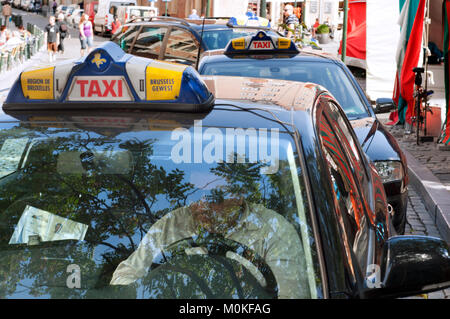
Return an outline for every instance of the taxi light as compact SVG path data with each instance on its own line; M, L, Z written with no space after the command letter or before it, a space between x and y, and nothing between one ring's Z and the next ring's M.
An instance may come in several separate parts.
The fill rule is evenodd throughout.
M254 13L248 12L247 13L247 14L230 18L227 24L228 26L233 27L265 27L269 28L271 27L270 22L268 19L256 16Z
M267 54L276 54L280 53L287 54L296 54L300 52L293 41L287 38L275 36L271 36L267 35L264 31L260 31L255 35L253 35L240 38L232 39L228 44L225 50L224 54L230 55L235 54L256 54L260 53Z
M84 58L47 67L23 71L12 87L3 106L4 110L35 110L102 109L145 109L163 111L196 112L205 112L210 110L214 102L214 96L209 91L197 71L190 66L138 57L127 54L116 44L112 42L106 42Z

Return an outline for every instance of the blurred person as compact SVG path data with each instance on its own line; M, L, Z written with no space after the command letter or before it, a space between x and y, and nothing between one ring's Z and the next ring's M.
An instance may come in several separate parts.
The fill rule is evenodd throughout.
M294 31L296 27L299 23L299 21L297 17L294 13L294 9L292 5L288 4L284 6L284 10L285 23L287 28L286 33L286 38L290 38L294 36Z
M31 37L31 33L25 29L23 25L20 25L18 28L18 33L19 37L23 38L27 43L29 41L27 40Z
M3 45L9 40L10 36L9 32L4 24L0 28L0 45Z
M11 17L12 11L11 4L10 6L9 2L5 2L3 5L2 10L2 15L3 15L5 20L4 24L7 28L8 27L9 21Z
M317 28L319 27L320 23L318 18L316 18L314 25L312 27L312 36L315 37Z
M192 9L192 11L190 15L189 14L188 19L192 19L196 20L200 19L200 18L197 13L197 10L196 9Z
M308 282L306 271L306 264L300 238L293 225L278 213L259 204L248 203L245 199L238 194L230 194L227 198L213 202L203 198L189 206L181 207L168 213L152 225L135 251L125 260L120 263L114 272L110 284L114 285L129 285L146 275L156 256L175 243L191 237L202 237L215 234L246 246L258 255L262 257L273 273L278 287L278 298L309 298Z
M116 32L121 26L121 24L117 15L115 17L114 15L114 20L112 24L111 25L112 29L111 27L111 32L112 34L116 33Z
M54 62L56 59L56 54L58 49L59 37L59 30L57 25L56 24L56 20L54 16L50 16L49 19L49 24L44 28L45 34L44 32L45 42L47 42L47 48L49 56L49 62Z
M149 14L148 17L154 17L158 16L156 14L156 9L152 8L149 10Z
M64 39L67 37L68 33L68 27L65 21L64 20L64 14L60 13L58 16L57 20L57 24L60 36L60 38L58 48L58 52L61 52L61 54L64 54Z
M81 56L85 56L85 52L86 48L87 50L88 55L89 53L92 49L93 45L93 31L92 24L89 20L89 15L85 13L83 13L79 24L79 34L81 46Z
M56 16L57 2L56 1L53 1L52 8L54 16L55 14Z

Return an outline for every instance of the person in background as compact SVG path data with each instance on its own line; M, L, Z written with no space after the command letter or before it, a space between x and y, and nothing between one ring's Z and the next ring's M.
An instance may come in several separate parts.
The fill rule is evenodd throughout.
M85 13L84 12L80 20L79 27L79 32L81 47L81 56L85 56L85 50L88 49L87 53L88 53L92 50L93 44L93 31L92 24L89 20L89 15Z
M292 5L288 4L284 6L284 11L285 23L287 28L286 33L286 37L289 38L293 37L294 33L293 31L299 23L297 16L293 13L294 9Z
M149 11L149 13L148 17L154 17L158 16L156 14L156 10L153 8L152 7Z
M59 32L58 27L55 22L56 20L54 16L50 16L49 20L49 24L44 28L45 33L44 34L45 39L47 43L47 47L49 56L49 62L54 62L56 59L56 55L58 48L59 36Z
M8 31L5 25L2 25L0 28L0 45L4 45L9 39L10 36Z
M189 14L188 19L190 19L197 20L201 18L198 16L197 11L196 9L192 9L192 11L190 15Z
M10 4L8 3L10 2L5 2L2 8L2 14L5 20L4 24L7 28L12 13L12 9Z
M23 25L20 25L18 28L18 35L27 42L31 37L31 33L25 29Z
M57 7L57 2L55 1L54 0L52 5L53 13L55 16Z
M116 32L121 26L121 24L117 15L115 17L114 15L114 20L112 24L111 25L112 27L111 32L112 34L116 33Z
M320 23L319 24L319 20L317 17L314 24L312 27L312 36L315 37L317 28L319 27Z
M58 52L61 52L61 54L64 54L64 43L63 43L68 33L68 29L67 25L64 20L64 14L60 13L58 16L57 22L58 30L59 28L60 39L58 47Z

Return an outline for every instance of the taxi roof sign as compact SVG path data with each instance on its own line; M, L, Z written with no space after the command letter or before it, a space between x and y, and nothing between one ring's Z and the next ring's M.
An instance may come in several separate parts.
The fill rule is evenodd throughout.
M3 106L3 110L86 109L144 109L161 111L198 112L205 112L210 110L214 101L214 97L196 71L191 66L137 57L126 53L116 44L112 42L106 42L85 57L78 60L22 72L10 91Z
M248 12L244 15L233 17L231 17L228 22L227 25L234 27L265 27L269 28L271 27L270 22L268 19L256 16L254 13Z
M226 54L256 54L254 53L273 54L279 53L288 54L296 54L300 52L297 47L293 41L289 39L284 37L272 36L267 35L264 31L259 31L254 35L233 39L229 42L224 52Z

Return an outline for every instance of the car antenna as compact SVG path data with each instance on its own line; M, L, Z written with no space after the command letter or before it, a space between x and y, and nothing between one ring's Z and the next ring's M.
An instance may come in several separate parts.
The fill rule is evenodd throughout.
M207 18L203 17L201 33L200 44L198 49L196 65L196 70L198 71L199 62L201 50L203 42L203 36L205 21L205 19Z

